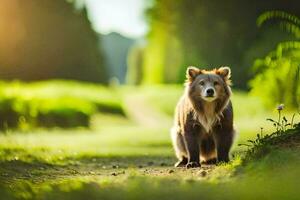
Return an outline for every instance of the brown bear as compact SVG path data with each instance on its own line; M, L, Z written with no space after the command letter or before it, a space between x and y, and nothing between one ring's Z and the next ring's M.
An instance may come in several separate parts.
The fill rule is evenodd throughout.
M205 163L212 164L219 162L229 162L229 152L232 145L235 133L233 125L233 109L230 99L231 93L230 82L231 71L229 67L223 67L209 71L199 69L195 67L188 67L186 73L187 80L185 86L185 90L176 107L174 125L171 131L172 140L176 155L179 160L175 165L175 167L185 167L189 168L200 167L200 161Z

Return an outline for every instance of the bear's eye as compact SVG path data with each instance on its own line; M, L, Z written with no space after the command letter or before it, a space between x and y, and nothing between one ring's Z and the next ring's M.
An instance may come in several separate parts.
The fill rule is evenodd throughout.
M203 86L205 84L204 81L200 81L200 83L199 84Z
M214 83L215 86L220 84L216 81Z

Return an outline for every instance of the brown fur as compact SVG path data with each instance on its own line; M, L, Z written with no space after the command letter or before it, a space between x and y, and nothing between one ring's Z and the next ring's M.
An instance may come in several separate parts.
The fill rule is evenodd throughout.
M225 162L229 162L229 151L233 142L235 132L233 126L233 112L230 100L231 93L230 84L231 84L230 77L230 68L224 67L210 71L203 70L193 67L189 67L187 70L187 78L185 91L178 103L176 108L174 125L171 131L174 149L179 160L176 166L199 167L200 165L200 160L209 163L214 161ZM213 96L205 96L209 88L215 91Z

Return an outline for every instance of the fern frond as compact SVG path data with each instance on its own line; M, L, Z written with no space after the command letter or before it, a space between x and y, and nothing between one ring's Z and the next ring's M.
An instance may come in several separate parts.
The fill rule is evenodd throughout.
M290 14L283 11L267 11L260 15L257 20L257 24L259 27L263 25L266 21L268 21L272 19L276 19L283 20L287 21L295 25L296 26L300 26L300 18L295 15Z
M288 41L286 42L282 42L278 44L277 49L279 48L283 51L291 50L296 49L300 49L300 42L296 41Z
M293 34L297 39L300 38L300 26L298 26L290 22L286 21L283 21L279 23L280 27L281 28L286 31Z

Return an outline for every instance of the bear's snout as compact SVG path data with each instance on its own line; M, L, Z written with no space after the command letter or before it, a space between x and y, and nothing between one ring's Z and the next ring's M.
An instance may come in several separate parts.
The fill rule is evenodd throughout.
M206 90L206 96L209 97L213 97L215 93L215 92L213 88L210 88Z

